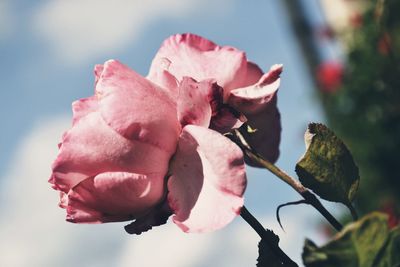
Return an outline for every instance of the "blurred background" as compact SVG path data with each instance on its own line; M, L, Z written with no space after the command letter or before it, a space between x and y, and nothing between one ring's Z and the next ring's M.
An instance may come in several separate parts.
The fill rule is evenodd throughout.
M293 176L295 163L304 152L303 134L309 122L325 122L343 139L353 153L361 173L361 188L355 205L361 214L378 208L390 214L393 223L397 222L400 193L400 78L399 50L400 46L400 2L395 0L337 1L319 0L259 0L251 1L229 0L151 0L147 1L131 0L60 0L46 1L0 0L0 119L0 266L162 266L166 267L201 266L256 266L258 236L240 217L222 230L208 234L184 234L171 222L138 236L129 236L123 229L124 223L97 225L74 225L65 221L65 211L57 207L58 193L47 183L50 173L50 166L57 153L57 144L63 132L71 126L71 101L93 95L93 66L113 57L145 76L152 60L162 41L172 34L190 32L206 37L221 45L234 46L246 52L248 58L267 71L272 64L283 63L284 67L278 103L282 117L281 155L277 165ZM248 188L246 192L246 206L266 227L274 230L281 238L281 248L300 264L304 238L308 237L320 244L326 240L330 229L316 212L307 206L291 206L280 211L285 233L280 229L275 217L275 209L279 204L300 199L294 191L265 170L248 168ZM348 213L341 205L323 202L333 213L345 220Z

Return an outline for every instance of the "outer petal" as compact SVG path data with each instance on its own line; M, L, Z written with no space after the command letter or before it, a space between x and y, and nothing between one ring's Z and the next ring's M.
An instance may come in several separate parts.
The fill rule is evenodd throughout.
M247 62L247 67L246 78L244 84L241 86L249 86L256 83L263 76L263 72L258 65L252 62Z
M98 110L98 106L97 97L93 96L91 97L85 98L75 101L72 103L73 117L73 125L83 117L92 112L94 112Z
M169 203L175 215L172 220L185 232L206 232L218 229L226 225L239 213L243 203L243 195L246 185L246 178L242 152L239 147L228 139L216 132L202 127L189 125L184 128L178 145L178 149L173 159L170 169L172 175L168 182L169 193L168 198Z
M169 161L171 154L157 147L147 143L143 143L135 140L130 141L117 133L106 124L98 112L92 112L79 120L64 136L63 144L60 148L59 154L56 160L53 164L53 173L50 182L56 188L66 193L73 187L85 179L96 175L103 172L122 171L146 174L153 173L157 173L164 177L167 170Z
M100 64L96 64L98 65L95 65L94 69L95 79L95 87L96 87L98 80L99 80L104 68L104 66Z
M160 58L159 61L158 66L161 66L160 67L148 75L146 78L156 84L162 87L163 88L167 88L172 98L175 99L178 97L179 93L179 83L175 77L168 70L171 63L168 59L164 58Z
M179 81L185 76L189 76L197 80L211 79L215 79L219 85L224 88L224 100L228 95L231 89L244 86L246 78L247 64L245 53L232 47L225 46L221 47L206 39L193 34L177 34L165 40L154 59L150 68L149 77L151 77L161 69L165 67L159 63L166 57L171 63L168 69Z
M221 94L220 87L215 84L212 80L206 80L199 83L193 79L188 77L183 77L179 87L179 93L177 106L178 114L178 118L182 126L189 124L202 126L208 128L214 108L217 109L218 102L222 101L222 97L219 101L215 99Z
M228 106L223 106L216 115L212 118L211 123L209 128L214 130L220 133L224 134L229 132L233 129L239 128L247 119L242 115Z
M69 191L68 195L67 210L67 220L72 222L81 223L95 223L131 220L142 215L151 208L158 203L164 194L163 189L163 183L164 177L151 175L148 176L134 173L122 172L109 172L102 173L94 177L88 178L83 181Z
M259 153L269 161L274 162L278 159L279 155L280 134L281 132L280 115L276 105L277 95L276 95L280 84L280 80L279 76L282 71L282 65L273 65L269 72L262 76L260 80L254 85L247 87L233 90L229 98L229 104L244 114L248 120L247 123L254 131L250 133L243 129L241 130L249 144ZM262 167L248 158L247 158L245 162L252 166Z
M279 155L279 149L281 129L280 114L276 106L276 96L269 102L270 104L261 111L255 114L251 114L246 116L248 120L247 123L253 130L250 134L243 126L240 130L250 145L252 147L267 160L273 163L278 159ZM257 167L263 167L257 163L246 157L246 163L252 166Z
M255 114L259 112L265 108L273 98L276 94L280 84L280 80L279 76L282 71L282 65L275 65L271 67L269 72L262 76L260 80L256 84L243 88L239 88L231 91L228 101L230 105L246 115L251 114Z
M99 99L99 110L107 124L127 139L136 140L150 144L166 151L172 155L175 150L177 141L181 128L176 115L176 103L164 90L117 61L110 60L104 64L104 68L96 87L96 91Z
M98 104L97 97L95 96L91 96L91 97L80 99L72 103L73 119L73 125L83 117L90 113L98 110ZM96 65L94 69L95 79L95 86L96 86L101 74L102 73L104 68L103 65Z

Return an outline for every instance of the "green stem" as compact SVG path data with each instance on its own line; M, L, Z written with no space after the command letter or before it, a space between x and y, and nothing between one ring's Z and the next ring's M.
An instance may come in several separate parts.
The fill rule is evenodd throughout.
M271 172L294 189L300 194L302 195L303 193L308 191L308 189L303 186L299 181L293 178L283 171L277 167L277 166L266 160L256 153L250 150L246 149L245 153L246 153L247 156L260 164Z
M243 206L240 214L243 219L255 230L262 240L262 241L266 242L269 246L269 247L273 252L285 266L289 266L298 267L298 265L285 254L278 245L278 243L274 240L277 238L273 232L271 231L267 231L257 219L249 212L245 206Z
M305 199L307 204L309 204L315 208L338 232L344 227L336 219L322 204L314 194L306 188L297 180L293 178L273 164L265 159L251 148L240 132L237 129L235 132L237 139L238 139L236 143L240 146L246 155L251 159L257 162L275 175L290 186L297 192Z

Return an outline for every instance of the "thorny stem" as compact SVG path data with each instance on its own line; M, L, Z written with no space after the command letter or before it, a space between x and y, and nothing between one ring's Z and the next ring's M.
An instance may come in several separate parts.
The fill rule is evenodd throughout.
M243 206L240 214L243 219L253 228L264 242L268 243L269 246L274 253L281 261L284 265L285 266L290 266L297 267L298 265L285 254L278 245L276 241L274 241L276 238L273 233L274 232L268 231L267 231L257 219L249 212L245 206Z
M275 175L290 186L297 192L305 199L307 204L309 204L315 208L337 231L340 231L343 227L336 219L322 204L314 194L306 188L297 180L293 178L280 169L275 165L265 159L251 148L246 141L242 135L238 130L235 130L235 134L238 140L237 144L241 147L246 155L251 159L257 162Z
M282 230L285 231L281 222L279 214L280 209L286 206L292 205L307 204L307 201L303 199L302 200L290 202L285 203L278 206L276 210L276 217L279 224Z
M351 213L353 220L354 221L358 220L358 216L357 212L351 203L348 203L346 206L348 207Z

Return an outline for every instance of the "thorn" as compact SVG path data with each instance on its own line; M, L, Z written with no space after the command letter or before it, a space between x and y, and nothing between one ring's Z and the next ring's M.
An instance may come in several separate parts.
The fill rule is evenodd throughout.
M292 202L289 202L279 205L276 210L276 217L278 222L280 226L283 231L284 233L285 231L283 227L281 222L279 213L280 209L286 206L295 205L304 204L308 204L308 202L307 201L303 199L303 200L296 201Z
M353 217L353 221L357 221L358 219L358 215L356 210L352 204L351 203L347 203L346 205L349 209L351 213L352 219Z

